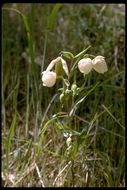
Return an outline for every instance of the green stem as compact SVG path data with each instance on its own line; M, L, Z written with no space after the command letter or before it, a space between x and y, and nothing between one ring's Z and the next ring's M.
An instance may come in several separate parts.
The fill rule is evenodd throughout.
M44 45L43 54L43 58L41 68L41 74L43 71L44 67L44 63L46 51L47 42L48 32L46 32L45 37Z
M74 178L75 180L74 171L74 160L72 158L71 163L71 167L72 179L72 186L74 187L75 182Z

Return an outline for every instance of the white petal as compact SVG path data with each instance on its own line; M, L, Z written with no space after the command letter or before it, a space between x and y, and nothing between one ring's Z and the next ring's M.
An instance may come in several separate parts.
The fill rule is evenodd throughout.
M95 57L92 61L93 68L96 72L100 73L104 74L102 73L107 72L108 68L104 58L103 56L99 56Z
M46 71L50 71L54 66L56 62L54 61L56 60L52 60L50 64L48 66L46 70Z
M57 58L51 61L46 70L47 71L53 70L52 69L57 62L61 60L61 57L57 57Z
M69 72L67 64L65 60L61 58L61 62L64 70L68 77L69 73Z
M56 81L56 73L52 71L48 71L44 72L44 73L42 77L43 86L51 87L55 85Z
M80 60L78 64L78 67L81 73L88 74L92 69L92 60L89 58L84 58Z

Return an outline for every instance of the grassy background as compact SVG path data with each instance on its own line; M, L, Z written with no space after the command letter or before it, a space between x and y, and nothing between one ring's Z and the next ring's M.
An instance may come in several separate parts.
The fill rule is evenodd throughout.
M24 186L28 187L35 186L43 186L47 187L58 186L71 187L69 186L82 187L116 187L125 186L125 132L124 128L125 122L125 27L125 4L64 4L60 5L50 4L10 4L3 4L2 17L2 186ZM103 75L92 72L84 79L81 74L77 71L77 85L80 86L85 82L85 89L79 94L78 101L99 81L99 86L91 93L87 97L80 105L69 123L66 117L58 117L53 121L52 116L58 112L67 111L61 108L56 90L62 85L59 81L53 88L47 88L42 86L41 77L41 64L45 69L52 59L56 58L62 50L73 52L74 56L81 51L84 47L87 48L90 44L91 46L88 52L96 56L101 55L105 57L109 70ZM72 135L73 145L72 152L67 157L67 149L65 133L61 126L68 126L81 135ZM54 7L56 8L56 15L51 14ZM74 162L68 158L75 155ZM40 150L39 156L36 156L36 150ZM22 15L14 11L19 10ZM4 8L10 8L14 10L7 10ZM44 130L40 133L43 128Z

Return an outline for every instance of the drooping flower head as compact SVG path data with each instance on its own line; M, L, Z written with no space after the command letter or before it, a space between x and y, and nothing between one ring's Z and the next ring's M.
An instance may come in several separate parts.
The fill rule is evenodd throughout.
M51 87L55 85L56 81L57 75L55 72L51 71L55 65L56 64L61 64L63 69L68 77L69 73L66 61L62 58L60 57L55 58L57 59L52 60L50 64L48 66L46 70L42 72L42 78L43 86Z
M42 77L43 86L51 87L55 85L56 81L56 73L52 71L44 71Z
M105 58L102 56L99 56L95 57L92 61L93 68L96 72L104 74L102 73L107 72L108 68L106 62L105 63Z
M92 60L89 58L85 58L81 59L78 63L78 67L81 73L88 74L92 69Z

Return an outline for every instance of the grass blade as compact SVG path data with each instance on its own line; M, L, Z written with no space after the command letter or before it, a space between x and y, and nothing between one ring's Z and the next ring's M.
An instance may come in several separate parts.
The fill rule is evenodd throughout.
M102 105L102 106L108 113L115 121L120 127L121 125L121 128L125 130L124 126L120 123L119 122L112 114L108 109L106 106Z
M40 137L38 144L36 153L37 157L40 155L41 147L42 142L44 137L44 134L47 129L49 125L55 118L50 119L48 122L47 121L43 128L41 132Z
M29 145L28 149L24 158L24 163L22 168L26 167L25 166L28 162L30 158L30 156L32 152L32 144L33 146L32 139L29 143Z
M16 125L16 113L13 118L12 122L8 135L6 145L6 152L7 162L7 166L8 168L9 160L9 154L11 145L11 141L13 136Z
M81 104L92 91L96 89L95 88L100 84L98 83L92 87L87 93L86 95L81 98L81 99L77 101L71 110L69 114L70 117L74 114L77 109L79 105L80 104Z
M49 17L48 22L48 29L51 30L52 29L56 19L57 15L58 12L62 5L63 4L59 4L59 3L55 5Z
M88 46L88 47L78 54L73 58L77 58L83 56L91 46Z

